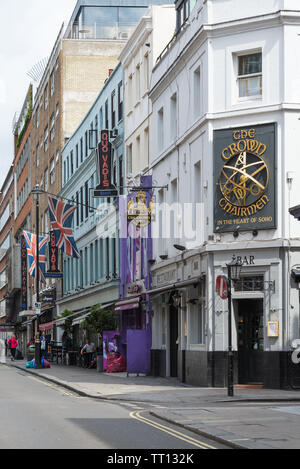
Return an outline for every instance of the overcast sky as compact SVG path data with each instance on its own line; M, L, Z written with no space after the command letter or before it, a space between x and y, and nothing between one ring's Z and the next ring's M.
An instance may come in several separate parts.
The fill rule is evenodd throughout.
M49 56L62 23L68 21L76 4L76 0L0 0L0 16L1 20L0 39L0 188L4 181L7 171L13 160L13 146L12 123L15 114L20 112L31 80L26 74L37 63L42 59Z

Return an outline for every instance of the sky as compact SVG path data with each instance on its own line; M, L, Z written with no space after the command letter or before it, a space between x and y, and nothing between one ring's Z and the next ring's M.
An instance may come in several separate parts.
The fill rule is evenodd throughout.
M76 0L0 0L0 16L1 20L0 39L0 188L1 188L13 159L13 143L12 124L15 113L20 114L31 79L26 75L42 58L49 57L61 26L63 22L68 22L76 4Z

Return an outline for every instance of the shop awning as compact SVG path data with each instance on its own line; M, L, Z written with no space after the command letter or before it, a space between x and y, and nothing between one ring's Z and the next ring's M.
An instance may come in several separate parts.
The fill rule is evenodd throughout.
M142 297L133 297L135 298L130 298L123 300L120 301L115 304L115 310L123 310L134 309L138 309L140 305L140 298Z
M42 331L47 331L53 329L54 324L55 322L53 321L51 322L39 325L39 330Z
M161 294L168 291L176 290L194 285L198 285L203 279L202 277L197 277L195 278L194 278L183 281L178 282L160 287L147 291L147 294L150 296Z
M20 312L19 313L19 317L25 317L34 316L37 314L34 311L30 310L24 310Z
M72 325L72 326L80 324L90 315L90 311L89 313L84 314L81 316L73 320Z

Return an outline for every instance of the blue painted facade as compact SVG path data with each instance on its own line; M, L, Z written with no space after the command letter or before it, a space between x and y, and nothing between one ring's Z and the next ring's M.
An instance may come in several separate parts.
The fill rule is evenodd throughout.
M67 308L75 311L74 304L85 307L95 304L104 304L113 301L119 297L119 282L120 270L118 212L112 199L95 199L92 192L98 183L95 148L99 140L100 130L105 129L113 130L117 136L111 139L112 147L112 180L122 193L124 174L124 136L123 95L123 71L120 63L108 79L86 116L63 149L62 154L62 164L63 172L62 176L63 186L60 196L73 201L78 207L74 214L73 228L74 236L82 259L77 260L64 256L64 297L60 302L60 312ZM86 296L85 302L79 301Z

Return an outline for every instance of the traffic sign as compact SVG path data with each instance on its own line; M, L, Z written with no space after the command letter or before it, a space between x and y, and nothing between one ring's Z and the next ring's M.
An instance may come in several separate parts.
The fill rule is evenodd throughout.
M225 299L224 300L228 298L228 278L223 275L219 275L216 280L216 288L217 292L221 299Z

